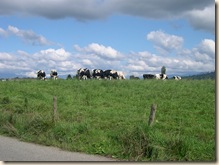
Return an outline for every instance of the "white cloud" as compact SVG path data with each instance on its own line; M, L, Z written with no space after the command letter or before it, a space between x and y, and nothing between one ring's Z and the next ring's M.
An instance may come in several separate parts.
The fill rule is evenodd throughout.
M176 74L179 75L183 75L196 72L196 73L212 71L214 70L214 64L213 62L209 63L205 63L200 61L196 61L195 59L188 58L170 57L162 58L162 56L156 55L154 55L154 57L144 59L140 58L142 56L137 52L134 59L131 60L130 59L126 68L129 72L131 74L135 73L136 76L141 76L145 73L152 73L150 74L160 73L161 68L162 66L166 66L167 70L167 74L170 75Z
M199 45L198 47L200 51L200 52L208 54L211 58L215 58L215 42L213 40L209 39L204 39Z
M28 43L31 43L33 45L50 45L53 43L49 41L46 38L41 35L39 35L30 30L21 30L16 27L12 26L8 26L8 30L7 28L8 33L16 36L20 38L24 41Z
M3 30L5 29L0 28L0 36L6 37L7 35L7 31Z
M37 76L35 71L32 71L24 73L24 77L35 77L36 79Z
M161 31L153 31L147 34L147 39L152 42L157 49L159 54L154 54L150 52L146 51L140 52L132 52L129 56L129 58L127 66L127 70L130 70L130 73L138 73L140 77L144 73L160 73L161 66L166 66L168 74L180 74L182 75L190 73L206 72L215 70L215 42L210 39L205 39L200 42L197 46L191 49L187 49L183 48L183 38L181 37L165 33ZM168 52L176 51L177 56L164 56L160 51L161 50Z
M156 0L147 1L143 0L89 0L64 0L60 1L56 0L39 1L33 0L0 0L0 15L6 15L17 14L34 16L36 15L41 16L52 19L57 19L69 17L72 17L78 20L87 20L102 19L107 17L116 13L142 17L148 19L171 19L186 18L194 28L199 29L203 29L212 33L215 28L215 19L214 15L215 11L215 1L199 0L197 3L197 0Z
M71 58L71 53L66 51L62 48L60 49L50 49L42 50L38 52L31 54L28 53L20 50L15 53L8 53L0 52L0 66L1 72L7 73L11 73L23 76L34 77L35 77L36 71L40 69L45 70L48 75L51 69L56 69L61 73L66 73L73 72L70 74L74 74L76 69L78 69L80 66L77 61L78 60L72 59Z
M34 64L33 63L35 70L37 70L42 69L48 72L49 71L52 69L55 69L59 71L60 72L64 72L64 73L72 71L74 74L77 68L78 70L81 66L81 62L78 62L78 59L75 59L75 57L73 57L72 53L69 52L62 48L60 49L50 49L42 50L33 54L31 58Z
M198 46L192 49L191 53L193 56L194 60L198 61L196 62L201 62L206 64L215 62L215 42L212 40L208 39L204 39Z
M163 32L161 31L153 31L148 34L147 35L147 40L148 40L154 43L156 49L162 54L170 53L171 52L175 50L178 50L182 48L184 40L182 39L184 38L175 35L171 35Z
M70 53L65 51L62 47L61 49L56 49L58 50L52 49L42 50L38 53L33 55L36 57L41 58L48 60L59 61L64 61L68 59L70 55Z
M113 60L117 60L123 57L123 55L121 53L109 46L106 47L106 46L100 44L94 43L92 43L87 46L83 48L79 47L81 46L75 45L74 46L75 50L86 53L95 55L101 58L105 58Z
M82 61L83 65L88 66L93 66L93 62L91 60L87 59L83 59Z
M14 59L14 57L8 53L4 52L0 52L0 61L9 61Z

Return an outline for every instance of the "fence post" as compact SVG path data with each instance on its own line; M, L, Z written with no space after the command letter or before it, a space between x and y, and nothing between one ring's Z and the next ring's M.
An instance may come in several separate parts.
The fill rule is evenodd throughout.
M151 110L149 118L148 124L150 127L153 123L155 118L155 116L157 105L156 104L152 104L151 106Z
M53 98L54 109L53 110L53 122L56 122L57 118L57 98L55 95Z

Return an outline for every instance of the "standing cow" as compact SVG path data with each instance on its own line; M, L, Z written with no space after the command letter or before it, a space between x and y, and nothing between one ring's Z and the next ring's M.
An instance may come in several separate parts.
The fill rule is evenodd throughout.
M50 76L52 79L57 80L58 78L58 74L56 70L51 70L50 75Z
M146 79L154 79L155 77L155 75L151 74L143 74L143 78Z
M46 73L42 70L40 70L36 72L37 74L37 78L41 80L45 80L46 78Z
M114 79L119 79L119 77L117 71L113 70L105 70L104 73L104 78L107 79L111 80Z
M81 79L84 80L91 79L92 77L92 75L89 69L85 68L85 69L80 68L77 72L78 79L81 80Z
M154 77L155 75L155 79L162 79L163 80L168 79L167 75L165 74L155 74Z
M104 71L100 69L94 69L92 75L93 78L96 79L100 79L98 80L103 79L104 79Z
M124 73L120 71L117 71L118 77L118 79L121 79L119 80L124 79L125 80L126 79Z

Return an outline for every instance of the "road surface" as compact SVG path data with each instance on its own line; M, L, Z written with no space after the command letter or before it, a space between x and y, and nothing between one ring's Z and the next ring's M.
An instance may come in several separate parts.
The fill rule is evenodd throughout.
M3 161L116 161L116 160L100 156L95 155L91 155L75 152L70 152L64 151L58 148L54 147L43 146L41 145L24 142L18 140L14 138L4 137L5 136L0 136L0 160Z

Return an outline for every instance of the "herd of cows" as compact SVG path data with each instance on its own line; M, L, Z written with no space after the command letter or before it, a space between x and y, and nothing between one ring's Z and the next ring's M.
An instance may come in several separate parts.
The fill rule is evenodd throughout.
M125 79L125 77L123 73L124 72L112 70L104 70L98 69L90 70L86 68L84 69L80 68L77 72L77 75L75 75L79 78L77 79L82 79L84 80L93 78L94 79L110 79L108 80L117 79Z
M106 70L96 69L92 70L85 68L86 69L81 68L77 70L76 76L79 80L96 79L100 80L101 79L109 79L107 80L117 79L121 80L122 79L126 79L124 73L120 71L110 70ZM146 79L161 79L163 80L168 79L167 75L165 74L143 74L143 78ZM41 70L40 70L38 71L37 72L37 78L39 79L44 80L46 79L46 75L45 71ZM56 70L51 70L50 75L51 78L55 80L58 79L58 74ZM181 77L179 76L173 76L172 78L176 80L181 80Z

